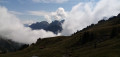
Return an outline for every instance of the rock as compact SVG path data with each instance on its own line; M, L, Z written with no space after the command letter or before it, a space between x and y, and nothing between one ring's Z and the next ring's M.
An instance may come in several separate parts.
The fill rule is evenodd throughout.
M40 57L38 56L31 56L34 57Z

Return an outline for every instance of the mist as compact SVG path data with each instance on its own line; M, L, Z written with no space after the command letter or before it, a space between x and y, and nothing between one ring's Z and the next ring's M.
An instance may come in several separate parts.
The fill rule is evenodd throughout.
M36 42L38 38L42 38L49 37L58 36L53 33L48 31L42 30L30 30L32 29L28 27L24 27L23 23L21 22L19 18L18 18L13 14L9 13L9 11L4 7L0 7L0 14L1 12L0 17L0 36L1 36L7 39L10 39L16 42L29 44L34 43Z
M72 7L72 9L68 14L68 16L65 21L63 25L63 28L62 35L66 35L67 36L72 34L78 30L81 30L89 25L93 23L94 24L98 23L97 22L105 17L109 18L109 17L118 15L120 12L120 0L101 0L98 2L93 1L89 2L87 2L83 3L85 2L80 2L80 3Z
M8 11L10 10L7 10L7 8L0 6L0 14L1 12L0 17L0 36L4 37L6 39L10 39L16 42L29 44L34 43L36 42L38 38L52 37L60 35L68 36L74 33L78 30L81 30L87 26L93 23L95 24L96 23L100 20L104 18L105 17L110 18L108 17L115 16L119 13L120 13L120 0L101 0L98 2L93 1L91 2L81 2L78 4L72 7L71 11L67 12L63 9L65 8L59 8L54 12L41 12L35 11L31 11L29 12L33 14L32 15L44 16L48 22L52 22L52 18L55 18L53 19L58 20L65 19L65 21L62 26L63 26L63 30L62 33L57 35L49 31L41 30L43 29L39 30L32 30L32 29L28 27L24 27L24 26L20 19L18 18L13 14Z
M55 11L51 12L41 11L29 11L28 13L31 15L39 16L43 16L49 24L50 22L51 24L52 20L59 20L68 18L67 17L67 12L63 9L65 8L60 7Z

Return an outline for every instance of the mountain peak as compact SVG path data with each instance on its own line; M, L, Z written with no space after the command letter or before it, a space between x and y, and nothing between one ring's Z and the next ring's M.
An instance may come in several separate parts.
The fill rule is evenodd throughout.
M65 20L57 21L59 20L55 20L53 21L49 24L47 21L43 21L34 23L32 25L28 26L34 30L38 30L43 29L47 31L50 31L56 34L57 34L62 31L62 24L64 21Z

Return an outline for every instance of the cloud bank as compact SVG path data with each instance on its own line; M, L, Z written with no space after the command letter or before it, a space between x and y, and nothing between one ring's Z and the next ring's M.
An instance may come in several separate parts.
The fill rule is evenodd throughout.
M58 8L55 12L51 12L41 11L29 11L28 13L31 15L40 16L44 16L44 17L50 24L52 21L53 20L57 20L66 19L67 17L67 12L65 12L64 8L60 8L62 7Z
M48 31L47 33L45 30L31 30L30 28L26 27L24 27L24 26L18 18L13 14L9 13L9 11L4 7L0 7L0 14L1 12L0 17L0 36L1 36L7 39L10 39L17 42L31 44L31 43L35 43L39 37L43 38L46 37L50 37L57 36L51 32Z
M98 2L92 2L94 1L85 3L80 2L80 3L72 7L72 9L69 13L68 16L63 25L63 30L62 35L70 35L78 30L80 30L93 23L96 23L100 20L104 18L102 17L106 17L109 18L109 17L117 15L119 12L120 14L120 0L101 0Z
M32 0L33 2L42 3L63 3L69 1L67 0Z
M13 11L8 11L11 13L17 15L22 15L24 13Z
M69 12L65 12L64 8L59 8L54 12L37 11L30 11L28 12L32 15L40 16L44 16L47 20L49 22L51 22L53 18L54 19L58 20L65 19L65 21L63 25L63 30L61 34L64 35L70 35L78 30L80 30L93 23L97 23L100 20L104 18L102 17L106 17L109 18L109 17L117 15L119 12L120 14L120 0L101 0L98 2L90 2L84 3L80 2L80 3L72 7L71 11ZM24 25L22 23L14 14L10 13L9 12L5 7L0 7L0 14L1 12L0 17L0 36L5 37L7 39L12 39L14 41L22 43L26 43L30 44L36 42L39 37L43 38L45 37L47 37L58 36L54 34L53 33L48 31L47 33L45 30L31 30L30 28L26 27L24 27ZM50 0L53 1L55 0ZM46 1L48 0L44 0ZM16 13L15 11L14 13Z

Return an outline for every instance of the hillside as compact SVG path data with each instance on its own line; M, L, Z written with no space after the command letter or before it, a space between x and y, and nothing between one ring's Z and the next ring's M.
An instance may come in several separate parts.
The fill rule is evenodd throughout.
M107 20L102 20L97 23L98 24L93 24L87 27L82 30L75 33L70 36L61 36L49 38L39 39L38 40L36 43L31 45L27 48L23 50L11 53L3 54L0 55L0 57L36 57L34 56L39 57L120 57L120 13L118 16L114 16L110 18Z
M24 44L18 43L11 40L5 39L5 37L0 37L0 53L1 53L14 52L20 49L21 49Z

